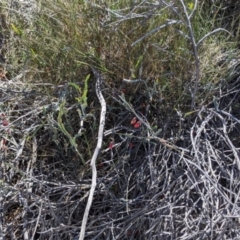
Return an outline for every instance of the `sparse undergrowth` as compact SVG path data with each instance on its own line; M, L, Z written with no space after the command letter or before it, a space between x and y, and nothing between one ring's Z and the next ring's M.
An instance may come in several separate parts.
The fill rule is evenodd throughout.
M2 239L78 239L83 216L91 184L91 172L90 163L98 136L100 105L95 92L95 79L92 66L103 76L102 92L107 103L106 123L102 149L97 161L97 184L86 228L85 239L240 239L240 199L239 194L240 180L239 136L240 126L239 103L240 79L238 42L239 32L238 1L162 1L107 1L103 3L76 0L70 1L59 0L13 1L2 0L0 4L1 31L0 36L0 159L1 163L0 176L0 235Z

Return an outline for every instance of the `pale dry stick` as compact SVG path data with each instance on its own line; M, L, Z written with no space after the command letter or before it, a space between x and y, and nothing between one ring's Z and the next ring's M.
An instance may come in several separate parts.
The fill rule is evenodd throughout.
M197 47L208 37L211 35L220 31L223 31L227 33L232 36L233 36L230 32L223 28L219 28L217 29L216 29L210 32L200 39L197 44Z
M197 46L195 38L192 27L191 20L192 14L189 15L187 11L185 3L184 4L183 0L180 0L180 1L182 5L185 16L186 16L187 26L189 30L189 34L190 40L192 44L194 57L195 59L195 67L196 75L194 88L192 96L191 110L195 109L196 93L197 95L198 88L198 84L200 80L200 62L198 54ZM195 0L194 10L197 6L197 1Z
M172 25L177 23L181 23L181 21L173 20L169 19L171 20L166 21L168 22L164 24L156 28L155 28L147 33L143 36L137 40L133 43L130 45L133 46L141 41L147 37L155 33L156 32L157 32L163 28L168 27L166 26Z
M215 33L220 31L224 31L230 34L230 35L232 34L228 31L222 28L219 28L214 30L207 34L203 37L196 43L196 42L192 26L191 19L193 15L197 8L198 2L199 1L195 0L194 7L194 8L190 14L188 14L186 6L183 0L180 0L180 1L182 5L185 16L186 16L187 26L189 30L189 37L192 44L195 61L196 75L194 88L193 92L192 97L191 109L194 110L195 108L196 99L196 95L198 90L198 86L200 79L200 62L198 54L198 47L206 38Z
M92 183L91 188L89 194L87 205L85 209L85 210L82 222L79 240L84 240L86 226L90 209L92 204L94 192L96 187L97 172L96 169L96 161L97 157L102 145L104 128L105 124L106 112L106 102L102 94L101 89L102 76L93 68L92 69L94 74L96 78L96 93L98 97L99 101L101 105L101 112L99 128L98 133L98 138L97 145L91 160L92 176Z
M19 199L20 201L23 206L23 210L21 216L23 220L23 239L25 240L29 240L30 238L29 231L29 227L27 217L27 215L29 207L28 202L26 196L22 195L22 193L20 193Z
M28 185L28 190L27 188L28 193L32 193L33 179L32 180L33 175L33 172L34 166L37 160L37 141L36 136L33 137L32 148L32 158L28 163L27 169L27 173L29 173L30 181Z
M224 200L226 200L227 203L234 207L236 207L236 205L230 201L219 188L218 185L220 184L211 179L211 178L199 165L195 163L191 160L185 157L182 158L184 162L189 163L191 165L196 167L205 177L217 192L222 196ZM240 209L238 206L237 209L238 207L237 211L239 211Z
M5 158L4 153L1 153L0 151L0 240L5 240L5 237L3 233L4 231L3 225L4 223L4 203L5 199L4 186L4 172L5 168L4 159Z
M227 128L226 123L226 122L224 118L219 114L215 112L215 116L216 115L221 119L222 123L222 128L224 135L224 136L228 143L231 148L232 152L234 156L234 159L238 168L239 171L240 169L240 162L239 155L235 147L229 137L227 131L226 126Z
M42 199L41 202L41 204L39 212L35 226L34 231L33 229L33 233L31 239L31 240L35 240L34 239L37 229L41 215L43 208L42 209L43 203Z

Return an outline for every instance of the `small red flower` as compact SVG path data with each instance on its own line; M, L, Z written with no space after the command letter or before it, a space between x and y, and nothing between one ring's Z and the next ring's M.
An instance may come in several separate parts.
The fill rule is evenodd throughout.
M135 116L131 121L130 125L131 124L132 125L136 124L137 120L137 118Z
M142 123L138 120L137 119L135 116L131 121L130 124L133 125L134 128L139 128L140 127Z
M139 121L138 121L134 124L134 128L139 128L140 127L142 123Z
M107 148L112 149L114 146L114 142L110 142L109 147Z

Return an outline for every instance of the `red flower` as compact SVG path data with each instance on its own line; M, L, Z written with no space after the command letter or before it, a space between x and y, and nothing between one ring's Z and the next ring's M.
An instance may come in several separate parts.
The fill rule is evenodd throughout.
M110 142L109 145L109 147L107 148L112 149L114 146L114 142Z
M139 121L138 121L134 124L134 128L139 128L140 127L142 123Z
M131 121L130 124L133 125L134 128L139 128L140 127L142 123L138 120L137 119L135 116Z
M131 123L129 124L133 125L137 122L137 118L135 116L131 121Z

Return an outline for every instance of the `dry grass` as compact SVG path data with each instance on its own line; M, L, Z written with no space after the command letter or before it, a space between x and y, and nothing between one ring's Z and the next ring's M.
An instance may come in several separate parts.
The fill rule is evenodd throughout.
M0 14L1 21L0 46L1 61L0 78L0 206L0 239L78 239L83 216L91 184L91 172L90 163L96 143L99 124L100 106L95 91L95 79L91 67L98 69L104 79L102 91L107 103L106 124L102 150L97 162L97 184L84 239L240 239L239 181L240 164L239 153L239 132L240 128L239 101L239 51L237 43L239 36L239 18L237 14L236 1L229 2L226 6L220 1L199 1L189 23L186 16L194 10L194 1L134 1L107 1L103 4L73 0L37 1L37 4L2 0ZM132 122L135 116L142 124L138 127ZM214 29L226 28L229 33L223 30L210 34ZM196 43L208 34L201 44Z

